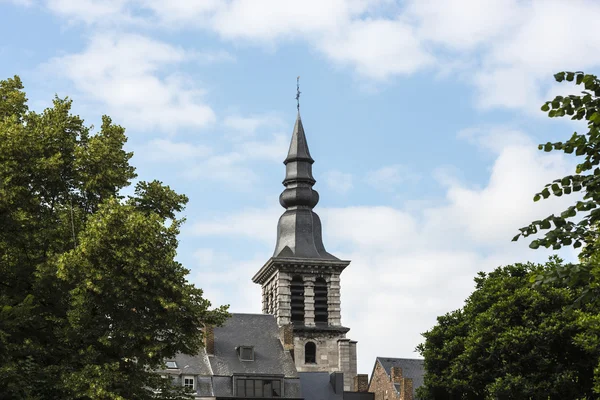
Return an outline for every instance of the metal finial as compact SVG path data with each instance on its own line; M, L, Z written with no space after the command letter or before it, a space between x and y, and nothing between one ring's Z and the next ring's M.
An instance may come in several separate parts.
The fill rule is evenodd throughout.
M299 104L299 102L301 91L300 93L299 86L299 82L300 76L298 76L297 79L297 93L296 97L297 103L297 109L299 113L300 102Z

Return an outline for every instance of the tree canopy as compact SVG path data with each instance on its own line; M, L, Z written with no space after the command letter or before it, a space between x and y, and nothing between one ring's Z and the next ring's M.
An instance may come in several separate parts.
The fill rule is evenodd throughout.
M188 199L157 181L136 183L133 195L125 197L120 194L136 176L134 168L128 163L133 154L124 150L125 130L103 115L100 131L93 133L80 117L71 114L71 100L55 98L52 106L39 113L29 111L21 80L16 76L0 82L0 395L4 399L116 399L177 398L185 394L153 372L162 366L163 360L178 353L196 354L202 346L202 326L221 324L227 316L226 307L212 308L200 290L186 280L187 270L176 260L177 238L183 220L176 217L184 208Z
M589 326L599 322L597 307L590 306L576 311L570 307L582 288L568 287L559 281L538 287L532 287L529 281L530 276L556 269L562 262L554 258L545 265L517 264L499 268L488 274L481 273L475 278L476 289L466 301L463 308L439 317L436 326L424 334L425 340L417 349L424 356L426 372L424 386L419 388L418 395L424 399L594 399L594 371L600 355L600 337Z
M533 240L529 246L534 249L541 247L556 249L566 246L577 248L584 246L583 254L591 254L598 250L599 238L600 210L598 206L600 198L600 83L597 76L580 72L561 72L554 75L556 82L572 82L584 88L580 95L556 96L553 100L545 102L541 108L550 118L569 117L573 120L583 120L587 122L588 133L574 133L567 141L549 142L539 145L539 149L547 152L560 151L581 157L581 161L576 166L574 174L559 178L548 184L538 193L534 195L534 202L554 196L568 195L576 192L582 192L584 199L576 201L559 215L552 214L544 219L534 221L527 226L519 229L520 233L513 237L514 241L546 230L544 237Z

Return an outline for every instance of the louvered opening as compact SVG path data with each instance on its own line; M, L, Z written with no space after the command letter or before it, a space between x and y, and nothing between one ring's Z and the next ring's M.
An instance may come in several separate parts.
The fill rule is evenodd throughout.
M304 282L300 276L294 276L291 282L291 319L293 323L304 323Z
M317 278L315 282L314 289L315 303L315 323L322 324L328 324L328 303L327 299L328 295L327 286L325 279L321 278Z

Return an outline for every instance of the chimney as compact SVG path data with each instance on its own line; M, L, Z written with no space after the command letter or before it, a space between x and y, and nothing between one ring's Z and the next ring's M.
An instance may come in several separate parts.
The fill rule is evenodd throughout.
M340 394L344 392L344 376L343 372L337 371L330 373L330 383L333 389L335 394Z
M366 374L359 374L354 377L353 382L353 391L356 392L367 392L368 390L368 375Z
M288 325L284 325L279 328L280 340L283 346L284 350L286 350L293 351L294 347L293 338L293 328L292 324L286 324Z
M412 379L408 378L404 378L402 383L401 386L401 399L404 400L413 400L413 384Z
M205 326L204 329L203 333L204 339L204 346L207 354L212 355L214 355L214 327L212 326Z
M391 367L391 379L393 383L402 383L403 377L402 368L398 367Z

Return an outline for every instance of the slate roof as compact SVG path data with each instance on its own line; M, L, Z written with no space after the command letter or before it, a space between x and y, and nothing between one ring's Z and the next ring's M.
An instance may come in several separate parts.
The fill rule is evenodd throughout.
M417 388L423 385L424 376L425 372L424 367L424 359L395 358L376 357L376 363L380 363L386 372L388 376L391 376L391 367L398 367L402 368L403 377L412 379L413 383L413 394ZM374 372L376 364L375 364L373 372ZM371 373L371 380L373 376Z
M343 400L343 374L331 374L328 372L301 372L298 373L302 387L302 394L305 399L316 400Z
M174 373L180 373L184 375L202 375L207 376L212 374L207 354L204 349L201 349L198 355L194 356L183 354L179 354L173 359L169 359L165 361L175 361L177 365L178 369L168 369L163 371Z
M214 327L214 356L208 356L213 375L229 376L236 374L284 375L286 378L297 377L297 372L293 361L289 352L284 350L279 337L279 329L274 316L266 314L246 314L234 313L226 322L223 327ZM254 361L240 361L235 347L245 345L254 346Z
M181 384L181 375L198 375L197 386L197 395L211 397L229 397L233 395L232 378L234 374L267 376L272 375L284 378L285 398L301 398L300 381L293 361L289 352L284 350L279 337L279 330L274 315L258 314L243 314L233 313L223 326L214 328L214 355L208 355L203 347L196 357L178 353L175 358L164 361L175 361L178 368L162 370L175 378L175 384ZM254 346L254 361L240 361L236 348L243 345Z
M280 203L286 210L279 220L278 224L276 246L273 254L273 258L293 258L335 260L339 259L326 251L322 239L322 228L320 219L316 213L312 211L319 201L319 194L312 188L316 181L312 174L312 165L314 161L310 154L302 121L298 112L288 154L284 162L286 166L286 173L283 184L286 188L280 195Z

